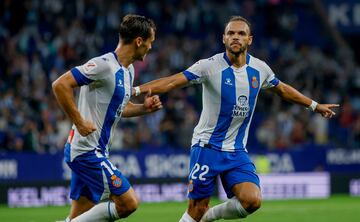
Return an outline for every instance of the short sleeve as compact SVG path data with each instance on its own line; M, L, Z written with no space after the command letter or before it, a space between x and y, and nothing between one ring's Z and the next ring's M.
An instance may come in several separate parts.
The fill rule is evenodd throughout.
M205 81L207 78L207 73L208 63L206 59L202 59L204 60L200 60L187 69L188 70L183 71L184 74L190 83L195 84L201 83Z
M264 89L266 89L274 87L278 85L279 84L279 80L275 75L271 68L264 62L262 62L263 64L263 69L265 76L265 81L263 83L261 88Z
M90 60L84 64L73 68L71 70L72 73L79 86L86 85L87 85L99 79L104 79L109 72L109 65L107 62L108 60L100 58L102 57L97 57Z

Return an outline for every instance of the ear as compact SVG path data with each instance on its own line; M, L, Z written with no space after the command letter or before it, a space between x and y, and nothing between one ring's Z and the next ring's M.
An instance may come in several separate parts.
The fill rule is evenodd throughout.
M137 47L140 47L142 45L143 41L144 40L140 37L138 37L135 39L135 43Z
M225 43L225 34L223 34L223 40L222 41L224 45Z
M252 44L253 36L251 35L250 34L249 39L248 45L250 46Z

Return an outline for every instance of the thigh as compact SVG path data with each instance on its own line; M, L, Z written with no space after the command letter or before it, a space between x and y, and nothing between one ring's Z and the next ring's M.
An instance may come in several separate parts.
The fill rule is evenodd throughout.
M72 200L70 214L69 213L69 218L72 219L78 216L92 208L95 204L95 203L90 200L86 197L85 196L81 196L76 200Z
M72 162L68 162L68 164L73 171L71 191L71 198L77 200L81 196L86 196L87 198L95 203L97 203L101 200L109 198L110 194L118 195L118 196L126 192L130 188L130 184L128 181L121 173L109 160L104 157L99 157L94 154L89 154L86 156L82 156L78 157Z
M234 165L228 170L224 172L220 175L223 186L228 198L232 198L235 194L233 191L233 187L237 184L248 183L253 184L254 188L260 191L259 186L260 188L260 183L258 175L256 174L256 170L255 166L248 157L246 153L239 153L238 156L234 162Z

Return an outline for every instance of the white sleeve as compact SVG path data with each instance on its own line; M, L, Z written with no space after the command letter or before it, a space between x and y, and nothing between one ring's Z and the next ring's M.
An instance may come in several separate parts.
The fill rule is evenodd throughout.
M71 69L71 71L79 86L86 85L87 85L96 80L105 78L107 74L108 76L109 70L109 65L106 60L102 59L102 57L96 57L92 59L91 59L83 65L77 66Z
M262 89L266 89L274 87L278 85L279 83L279 79L277 78L276 77L274 73L268 65L264 62L262 62L262 66L265 76L265 80L262 85L261 87Z
M207 78L208 63L208 59L203 59L201 60L200 60L187 69L188 70L183 71L183 73L190 83L195 84L201 83L205 81Z

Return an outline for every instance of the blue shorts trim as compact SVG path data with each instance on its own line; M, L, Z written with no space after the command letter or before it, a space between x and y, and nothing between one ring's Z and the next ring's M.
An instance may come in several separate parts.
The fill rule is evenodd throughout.
M70 196L71 199L78 200L81 196L85 196L92 201L97 204L101 199L106 199L109 197L110 193L119 196L129 190L131 186L129 182L113 164L106 158L100 155L96 155L95 151L92 151L81 155L77 157L72 161L66 161L72 171L71 185Z
M258 175L256 173L256 168L245 151L233 152L225 152L216 150L209 148L200 147L199 145L194 145L191 150L190 165L190 173L188 179L189 184L188 189L188 197L191 199L198 199L210 197L215 189L217 175L219 175L228 198L235 196L230 189L235 185L244 182L250 182L255 184L260 188L260 183Z

